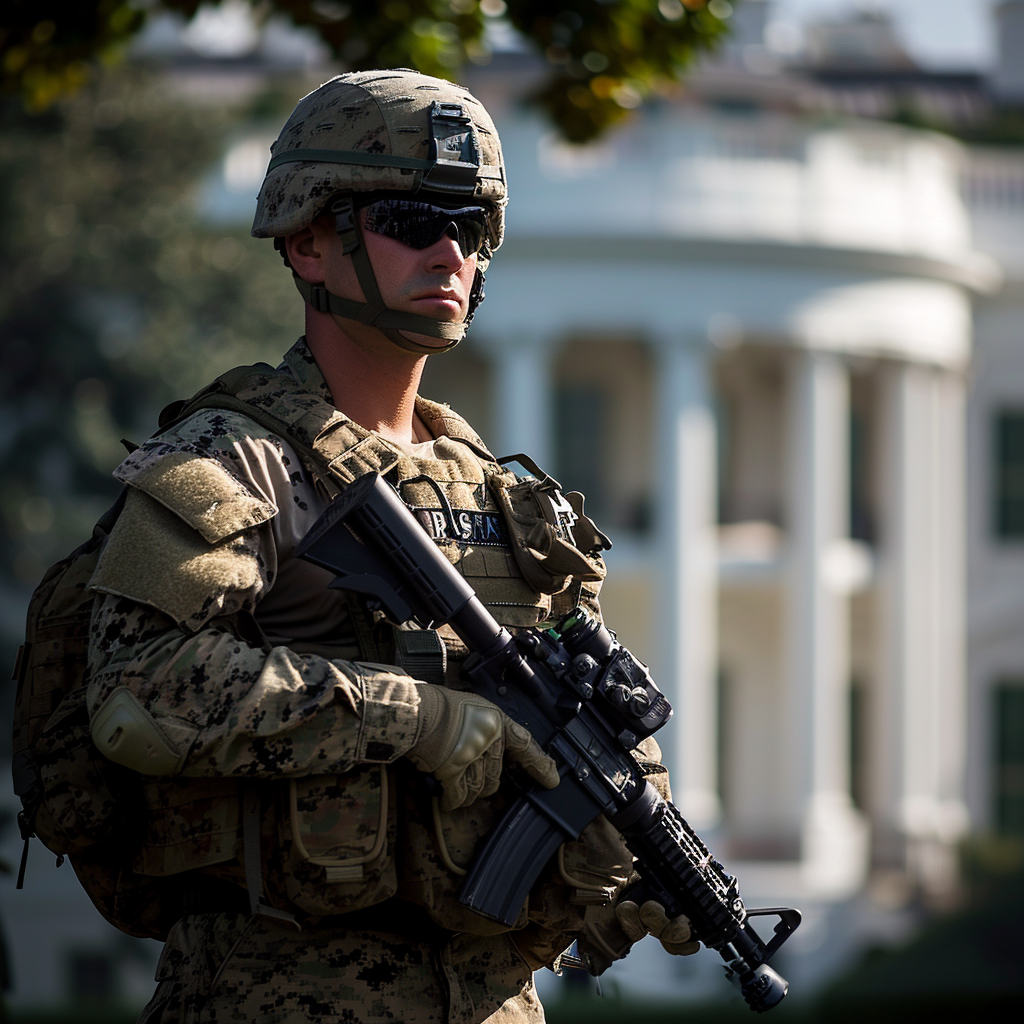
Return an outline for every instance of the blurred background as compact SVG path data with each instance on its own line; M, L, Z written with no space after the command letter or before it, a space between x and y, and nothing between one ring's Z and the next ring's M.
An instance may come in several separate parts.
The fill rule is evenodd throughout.
M1024 906L1024 87L1024 0L550 0L412 0L388 3L109 0L77 6L94 20L69 28L43 4L17 1L0 23L5 93L0 106L0 546L0 660L13 665L29 593L49 564L82 541L116 495L122 437L142 442L163 406L240 362L276 361L302 330L302 304L271 246L247 236L271 141L299 97L346 66L404 65L458 77L484 101L501 131L510 185L507 238L488 275L487 297L466 343L428 365L423 393L456 406L500 455L525 451L588 499L587 511L614 540L603 604L607 621L651 668L677 710L663 740L681 809L739 880L748 906L799 906L805 922L777 958L793 989L776 1018L893 1017L936 1009L1003 1014L1024 992L1019 916ZM81 893L73 873L34 843L24 891L0 877L13 1020L131 1021L151 992L158 945L113 931ZM601 980L537 975L552 1020L726 1019L747 1013L713 953L673 960L649 940ZM0 786L0 853L14 869L21 854L14 795Z

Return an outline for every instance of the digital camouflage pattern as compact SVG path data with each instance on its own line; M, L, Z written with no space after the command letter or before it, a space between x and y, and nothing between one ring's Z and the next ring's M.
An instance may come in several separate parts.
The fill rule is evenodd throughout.
M262 797L261 865L267 901L303 919L299 935L266 920L225 913L189 915L172 928L149 1017L164 1020L542 1021L544 1016L531 985L531 969L551 961L575 938L600 933L607 949L629 948L607 902L631 874L631 859L616 832L599 819L558 860L524 906L513 933L464 909L455 898L475 846L506 807L503 793L451 812L440 812L422 775L402 756L415 741L418 681L394 668L391 626L360 611L341 592L325 590L330 574L290 556L335 490L370 468L384 470L437 533L438 545L473 584L499 621L512 627L533 625L579 600L594 609L604 567L596 553L586 554L590 582L563 581L560 594L541 594L525 583L507 534L537 526L507 522L504 538L487 517L501 515L495 489L516 487L516 477L497 466L475 433L448 408L421 401L417 409L437 440L407 449L360 428L336 411L310 352L301 338L278 371L257 372L239 395L278 412L287 407L295 443L312 442L331 467L313 474L290 443L234 410L202 409L142 447L117 470L131 495L92 580L98 593L90 641L89 707L94 713L118 686L130 689L181 755L177 776L143 779L129 875L171 881L197 871L244 888L238 783L258 780ZM446 684L458 687L462 646L442 631L450 657Z
M491 241L477 262L481 272L502 241L507 190L499 137L487 110L465 88L443 80L400 69L356 72L338 76L301 99L270 151L273 158L306 148L313 154L309 161L283 163L269 170L259 193L252 233L255 237L283 237L306 227L322 209L330 196L339 191L432 191L423 169L386 165L387 159L426 161L431 153L430 111L434 103L460 104L472 121L470 144L480 158L474 198L488 200L491 207ZM329 162L316 158L314 151L355 152L385 161L370 167L356 162Z
M532 972L504 934L486 938L439 932L417 917L412 907L400 929L384 919L381 927L368 927L364 921L341 930L332 925L308 926L300 933L243 915L203 915L186 918L172 929L157 972L158 990L139 1023L195 1022L285 1024L311 1020L323 1024L471 1024L486 1020L490 1024L542 1024L545 1018L532 982Z

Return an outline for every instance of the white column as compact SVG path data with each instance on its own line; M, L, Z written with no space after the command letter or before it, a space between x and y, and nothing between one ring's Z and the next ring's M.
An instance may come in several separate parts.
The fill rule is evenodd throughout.
M524 332L512 332L494 340L485 348L495 363L495 454L500 457L525 452L545 471L554 472L553 430L552 421L553 392L551 367L555 341L549 337Z
M791 811L796 815L805 882L816 890L838 894L858 887L866 869L866 834L849 794L849 611L847 574L849 482L849 387L847 370L836 354L797 352L791 367L789 400L788 587L787 632L792 736L780 738L791 750L790 773Z
M939 574L939 676L941 689L938 704L940 711L936 764L936 793L940 804L937 826L938 854L933 865L924 865L928 883L938 888L955 884L958 871L956 844L970 828L966 802L967 700L966 644L966 421L964 378L958 372L946 372L937 377L938 419L935 444L938 482L936 506L940 516L937 533Z
M964 745L964 629L963 390L961 381L928 367L898 363L887 369L883 381L884 518L881 605L880 697L872 727L879 739L872 799L879 821L876 855L882 863L906 869L916 881L932 889L950 882L952 844L966 820L962 801Z
M707 373L708 347L702 341L667 332L657 339L657 476L658 482L657 527L660 592L660 658L657 677L676 711L663 739L659 736L672 771L673 799L696 829L712 828L720 818L717 771L717 586L715 421Z

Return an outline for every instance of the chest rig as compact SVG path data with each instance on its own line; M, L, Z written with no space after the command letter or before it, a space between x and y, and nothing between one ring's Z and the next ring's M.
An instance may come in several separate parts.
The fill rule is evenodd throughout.
M500 624L511 628L533 626L595 596L605 573L599 551L611 545L583 513L583 498L577 493L562 496L557 483L523 455L511 457L528 469L523 478L497 461L466 421L445 406L418 398L417 410L437 440L408 450L356 424L295 378L263 364L232 369L189 400L168 406L160 420L164 429L204 408L233 409L276 433L292 445L321 489L331 498L367 472L378 472L394 485L441 550L467 580ZM375 661L392 661L387 632L357 623L362 658ZM465 652L453 632L443 626L439 633L449 654L458 661ZM352 605L355 618L365 621L365 614Z

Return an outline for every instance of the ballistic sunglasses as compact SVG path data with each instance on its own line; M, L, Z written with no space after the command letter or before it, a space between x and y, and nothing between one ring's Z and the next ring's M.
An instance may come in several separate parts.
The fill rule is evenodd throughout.
M479 252L488 236L488 211L482 206L476 205L448 208L424 201L395 198L383 198L371 202L364 207L366 215L364 226L366 230L389 237L417 250L429 248L445 235L455 238L465 259Z

